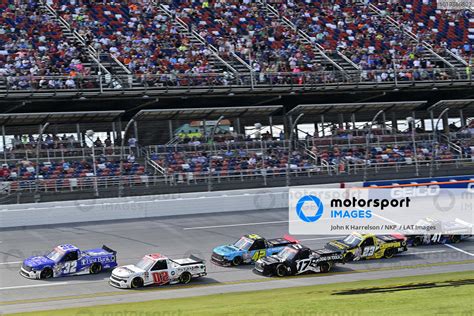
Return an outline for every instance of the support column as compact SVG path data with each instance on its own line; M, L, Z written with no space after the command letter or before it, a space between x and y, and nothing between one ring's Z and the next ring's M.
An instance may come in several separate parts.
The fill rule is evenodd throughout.
M325 137L325 130L324 126L325 122L324 120L324 116L322 113L321 118L321 124L322 132L322 136Z
M395 114L396 113L392 113L392 134L396 134L398 130L398 121Z
M117 138L117 134L115 122L114 120L112 123L112 140L115 147L116 140Z
M464 116L463 110L461 108L459 111L460 120L461 124L461 128L465 128L467 124L466 120Z
M293 140L289 137L294 133L294 130L292 130L293 124L292 116L289 116L288 119L288 125L287 125L289 128L289 133L287 134L291 135L286 138L287 140L288 138L291 143L292 141Z
M269 116L269 124L270 134L273 140L274 135L273 137L273 120L272 116Z
M174 138L173 131L173 127L172 120L168 120L169 134L169 141L170 141Z
M208 140L207 130L207 127L206 120L203 120L203 134L206 144Z
M122 127L122 123L120 119L118 122L118 134L117 139L121 141L120 142L122 141L122 134L123 130ZM125 135L124 136L125 138Z
M137 121L134 121L133 126L134 124L134 137L136 138L137 142L139 142L138 129Z
M384 111L382 114L382 121L383 119L382 126L382 135L385 135L386 133L386 115Z
M82 147L83 143L82 134L80 129L80 125L78 122L76 125L77 140L80 144Z
M339 127L340 129L344 129L344 117L343 113L339 113L338 116Z
M443 122L443 127L445 134L448 134L449 132L449 126L448 115L444 115L442 120Z
M7 163L6 148L6 134L5 127L6 126L2 125L2 134L3 148L3 152L5 163Z

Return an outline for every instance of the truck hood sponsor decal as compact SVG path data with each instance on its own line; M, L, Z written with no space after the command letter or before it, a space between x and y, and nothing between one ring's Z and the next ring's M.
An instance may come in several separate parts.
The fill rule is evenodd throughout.
M113 274L117 276L118 277L128 277L134 274L142 273L146 272L145 271L133 265L129 265L125 266L119 267L113 270Z
M55 264L55 262L45 256L37 256L35 257L30 257L24 260L23 264L27 266L31 267L35 269L41 269L46 266L54 266Z
M336 248L336 249L345 250L349 248L348 246L340 242L336 241L332 241L328 243L328 245Z
M273 256L266 257L261 259L261 262L266 265L269 265L281 262L283 261L278 257L275 255L271 255Z
M240 252L240 249L232 245L223 245L225 246L221 246L217 247L213 250L216 254L224 256L236 253L236 252Z

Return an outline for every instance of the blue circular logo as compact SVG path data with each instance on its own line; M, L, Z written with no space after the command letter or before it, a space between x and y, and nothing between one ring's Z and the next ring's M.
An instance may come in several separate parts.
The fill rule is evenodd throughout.
M314 222L318 220L319 220L323 213L324 208L323 204L319 198L312 195L306 195L299 199L296 206L296 210L297 214L300 218L302 220L305 222ZM317 213L313 216L308 216L304 213L303 208L303 207L306 202L310 203L314 203L317 208Z

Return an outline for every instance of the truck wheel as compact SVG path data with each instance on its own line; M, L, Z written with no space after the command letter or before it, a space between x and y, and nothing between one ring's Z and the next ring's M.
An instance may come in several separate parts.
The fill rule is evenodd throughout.
M243 263L241 262L243 261L241 257L238 256L236 257L232 260L232 264L233 266L237 266Z
M323 273L327 273L329 272L331 267L329 263L325 262L324 262L320 264L319 269L320 267L320 272Z
M53 272L51 268L46 268L42 270L40 274L40 279L45 279L52 278L53 276Z
M93 263L90 267L89 271L91 275L92 274L97 274L101 272L102 270L102 265L99 263Z
M417 237L413 240L412 245L413 247L417 247L421 245L422 243L421 238Z
M138 288L143 287L144 283L143 279L139 277L135 278L134 278L131 283L131 288Z
M287 274L287 270L285 266L283 264L279 264L276 268L276 275L279 277L283 277Z
M179 282L183 284L187 284L191 281L192 277L190 273L188 272L184 272L180 275L179 280Z
M459 243L461 240L460 236L458 235L452 235L450 239L451 243Z
M394 256L395 252L396 251L392 248L388 248L390 249L386 249L384 253L384 257L387 258L392 258Z
M354 256L353 254L349 252L350 253L346 253L343 260L345 261L343 262L350 262L354 260Z

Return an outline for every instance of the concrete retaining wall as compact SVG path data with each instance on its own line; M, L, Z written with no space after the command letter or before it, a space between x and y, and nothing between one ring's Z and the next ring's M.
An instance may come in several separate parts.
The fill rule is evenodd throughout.
M158 195L137 197L116 198L89 200L20 204L15 204L0 206L0 228L14 227L83 222L128 219L133 219L181 215L254 210L272 209L288 207L288 187L270 188L209 192ZM310 187L339 188L340 183L317 185ZM363 183L350 183L349 186L361 186Z

